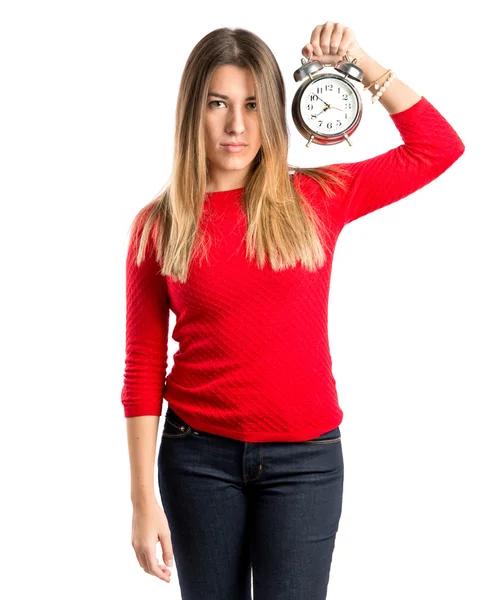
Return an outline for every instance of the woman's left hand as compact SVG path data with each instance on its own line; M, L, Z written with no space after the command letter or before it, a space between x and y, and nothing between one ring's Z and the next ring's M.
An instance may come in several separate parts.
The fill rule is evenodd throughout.
M316 26L312 33L310 43L306 44L302 50L303 55L308 58L313 51L312 60L315 59L323 63L330 64L334 67L339 62L345 60L343 55L347 54L351 62L355 58L359 59L366 54L356 41L355 35L352 29L341 24L328 21L325 24Z

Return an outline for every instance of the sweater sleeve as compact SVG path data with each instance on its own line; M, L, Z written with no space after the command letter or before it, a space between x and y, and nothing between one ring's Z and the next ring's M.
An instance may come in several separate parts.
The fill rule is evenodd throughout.
M418 102L404 111L389 115L401 136L403 144L382 154L363 161L351 163L340 163L336 166L347 168L352 177L347 179L349 187L344 197L342 207L343 226L350 222L412 194L441 175L463 154L465 147L462 141L454 129L432 104L423 95Z
M128 248L126 263L126 327L124 383L121 394L125 418L144 415L161 415L166 374L169 319L169 302L166 278L160 274L160 267L156 260L150 236L144 261L138 267L135 262L137 253L132 235Z

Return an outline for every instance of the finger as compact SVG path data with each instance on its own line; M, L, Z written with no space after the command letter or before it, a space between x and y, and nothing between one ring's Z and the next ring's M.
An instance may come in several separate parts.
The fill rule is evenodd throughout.
M144 549L135 549L135 552L137 557L140 564L140 565L146 573L150 573L150 570L148 560L147 551Z
M338 49L341 43L343 35L345 28L343 24L339 23L335 23L329 42L329 46L328 46L326 54L337 54Z
M168 550L164 550L162 555L164 563L168 566L170 567L173 566L173 555L172 551Z
M148 564L148 560L146 552L144 550L139 553L140 559L140 563L145 571L146 573L150 573L150 569Z
M354 33L350 28L346 28L338 48L337 53L338 56L344 56L352 43L354 39Z
M170 582L171 577L172 573L170 569L168 569L165 565L158 563L158 568L162 571L163 575L162 579L168 582Z
M138 562L143 569L146 570L146 563L142 558L140 553L138 553L135 549L135 554L138 561Z
M161 545L162 551L162 558L164 562L167 566L172 567L173 565L173 554L171 544L171 539L170 534L159 534L159 541Z
M312 33L310 42L313 50L313 54L317 56L321 55L323 54L322 50L320 46L320 34L323 27L323 25L318 25L313 31Z
M147 572L163 580L167 581L170 579L167 575L171 573L164 564L163 567L168 571L164 573L160 567L154 550L151 550L146 553L146 560L148 568Z
M319 43L322 53L326 55L330 55L330 49L329 51L331 39L335 29L335 27L337 24L331 21L327 21L322 27L320 34L320 38Z
M302 52L303 55L308 58L312 52L312 45L309 43L303 47Z

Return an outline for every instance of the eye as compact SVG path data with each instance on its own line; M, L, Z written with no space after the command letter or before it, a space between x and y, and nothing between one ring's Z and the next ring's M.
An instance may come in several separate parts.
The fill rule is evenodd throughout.
M226 104L223 101L215 100L208 102L208 106L213 105L211 104L217 103ZM248 103L248 105L252 105L255 107L254 111L256 108L256 104L255 102L250 102L252 103Z

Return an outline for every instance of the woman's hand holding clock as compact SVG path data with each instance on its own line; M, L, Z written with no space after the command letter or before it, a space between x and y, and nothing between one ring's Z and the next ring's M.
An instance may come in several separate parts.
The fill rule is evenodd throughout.
M320 62L326 64L331 64L333 67L341 61L345 60L345 53L351 61L356 57L358 66L360 65L360 61L366 54L356 40L355 35L352 29L340 23L335 23L329 20L325 24L316 26L312 32L310 42L303 47L302 54L308 58L313 51L312 59L314 58Z

